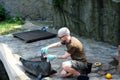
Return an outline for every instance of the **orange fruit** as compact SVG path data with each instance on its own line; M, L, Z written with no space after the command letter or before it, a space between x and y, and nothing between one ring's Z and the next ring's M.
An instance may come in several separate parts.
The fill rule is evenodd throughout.
M111 79L112 77L113 76L109 73L108 73L105 75L106 79Z

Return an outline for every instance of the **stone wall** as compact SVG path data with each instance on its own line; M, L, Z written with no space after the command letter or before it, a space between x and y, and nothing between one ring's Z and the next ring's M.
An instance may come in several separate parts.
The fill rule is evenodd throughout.
M10 15L18 15L22 17L23 18L28 19L32 19L47 20L45 19L50 20L52 19L52 13L53 15L52 11L53 12L51 8L51 0L0 0L0 5L1 3Z
M116 45L120 44L120 37L119 39L120 33L120 26L119 28L120 22L120 0L70 0L65 2L67 3L64 6L63 12L64 12L65 19L63 20L61 16L56 14L55 19L56 17L54 24L58 28L62 26L66 26L67 25L69 27L71 31L80 36L83 36L97 40L107 42L111 44ZM66 24L64 23L67 22Z
M62 7L63 7L62 15L57 12L53 11L52 4L52 0L0 0L0 5L1 3L10 15L18 15L25 19L32 20L30 19L49 20L53 20L54 24L54 27L59 28L62 26L68 26L72 32L80 36L82 36L94 39L100 41L102 41L107 42L111 44L116 45L120 44L120 29L119 24L120 26L120 0L61 0L66 2L65 3ZM59 8L58 11L60 10Z

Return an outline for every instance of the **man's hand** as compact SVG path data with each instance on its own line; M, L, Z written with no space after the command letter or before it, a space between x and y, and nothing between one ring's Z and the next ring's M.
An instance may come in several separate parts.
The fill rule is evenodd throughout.
M54 55L48 55L45 57L49 60L52 60L56 58L56 56Z
M44 47L42 48L41 49L41 54L43 54L47 52L48 48L49 47Z

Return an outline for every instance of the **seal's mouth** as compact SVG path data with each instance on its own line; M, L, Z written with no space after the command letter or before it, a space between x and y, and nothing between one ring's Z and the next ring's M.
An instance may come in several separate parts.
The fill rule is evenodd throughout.
M32 58L28 59L31 61L46 61L47 57L46 59L46 54L41 54L43 55Z
M46 58L46 54L43 54L43 58Z

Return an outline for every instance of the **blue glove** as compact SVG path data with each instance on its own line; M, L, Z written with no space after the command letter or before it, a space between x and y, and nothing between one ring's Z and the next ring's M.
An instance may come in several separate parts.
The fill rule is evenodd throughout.
M48 55L45 57L49 60L52 60L56 58L56 56L54 55Z
M48 48L49 47L43 47L41 50L41 54L43 54L47 52Z

